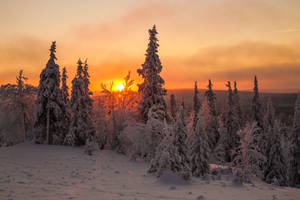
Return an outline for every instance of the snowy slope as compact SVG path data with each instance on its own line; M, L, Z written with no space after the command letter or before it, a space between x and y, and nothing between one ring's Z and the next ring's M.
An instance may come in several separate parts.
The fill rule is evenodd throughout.
M87 200L91 199L104 200L112 200L123 199L127 200L158 199L198 200L202 199L215 200L220 199L241 200L259 200L277 199L284 200L300 200L300 189L291 188L275 187L262 183L249 184L242 187L234 186L231 181L223 177L221 180L212 180L192 179L191 182L184 184L177 182L168 182L157 179L151 175L146 174L149 164L139 161L131 161L126 157L107 150L95 153L92 157L85 155L82 148L76 148L61 146L55 146L28 144L20 144L12 147L0 148L0 200L8 199L21 200L47 199L51 200L62 199L78 199Z

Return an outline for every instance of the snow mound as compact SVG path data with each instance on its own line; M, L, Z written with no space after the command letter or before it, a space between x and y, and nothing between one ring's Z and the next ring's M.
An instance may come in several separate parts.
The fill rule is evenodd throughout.
M176 173L173 172L169 170L165 170L161 176L159 178L160 182L167 184L178 185L185 185L189 183L189 181L187 181L182 178L182 174Z

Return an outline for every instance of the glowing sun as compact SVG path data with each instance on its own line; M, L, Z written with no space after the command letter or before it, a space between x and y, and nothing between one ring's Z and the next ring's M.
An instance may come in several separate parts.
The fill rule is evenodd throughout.
M119 83L115 86L115 90L121 91L125 88L124 84L120 82L121 83Z

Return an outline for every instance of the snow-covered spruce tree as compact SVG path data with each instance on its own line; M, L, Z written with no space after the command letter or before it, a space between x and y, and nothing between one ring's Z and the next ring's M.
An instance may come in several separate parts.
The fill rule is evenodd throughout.
M150 173L155 173L159 178L165 170L173 171L172 172L181 174L183 179L187 180L190 179L190 174L189 159L187 153L188 153L188 149L185 142L186 138L187 130L183 121L182 122L183 116L183 109L181 106L174 127L170 126L165 123L163 131L163 139L158 146L156 150L155 157L151 161L151 165L148 171Z
M234 106L234 114L235 118L237 118L239 122L239 126L240 128L243 127L244 123L243 114L241 108L240 101L239 92L237 88L237 84L235 80L234 82L233 98Z
M177 106L175 96L174 94L171 94L170 99L170 110L172 118L175 119L176 118Z
M163 139L163 135L162 131L164 127L164 121L166 118L166 111L165 113L164 108L162 105L158 104L159 105L153 105L150 109L148 115L148 120L145 127L145 131L148 135L145 135L145 151L144 151L142 156L144 160L149 161L155 157L156 149L162 140Z
M289 153L288 166L288 181L290 186L300 185L300 94L298 94L296 99L294 111L294 115L293 128L290 135L289 144L289 148L288 155Z
M262 130L263 128L263 121L262 106L261 101L259 96L258 83L256 75L254 78L254 87L253 92L254 90L254 95L252 101L252 120L257 122L257 124Z
M95 135L95 130L93 122L91 118L90 108L89 101L90 98L86 92L85 81L83 77L83 72L82 63L79 58L78 63L77 73L75 77L72 81L72 91L70 101L71 114L72 113L69 132L66 138L64 143L67 145L76 146L84 145L88 138L90 141Z
M27 79L23 74L23 70L21 70L20 69L19 74L16 78L17 88L18 88L17 92L17 96L16 100L19 108L20 108L21 119L22 127L23 127L24 141L26 140L26 114L25 110L26 108L26 103L24 97L25 83L23 82L27 80Z
M234 106L233 93L230 82L228 81L226 85L228 88L228 110L227 112L225 124L226 128L226 134L224 142L225 157L225 161L230 162L232 161L232 151L238 146L239 142L239 138L237 134L237 132L239 129L239 122L237 118L235 117L234 112Z
M90 76L88 72L88 68L87 59L86 59L84 64L83 71L84 88L85 89L86 103L87 103L90 114L92 114L93 99L90 96L91 93L93 93L89 90L90 80L89 81Z
M193 105L193 113L194 111L193 123L192 128L195 129L196 127L196 123L197 125L198 117L197 119L201 106L199 95L199 93L197 85L197 81L195 81L194 90Z
M252 122L254 123L247 123L245 127L241 130L238 133L240 137L239 145L235 150L234 154L235 154L231 163L234 168L234 173L242 178L242 181L250 181L250 177L253 175L257 176L261 178L263 175L263 173L260 167L260 163L264 163L266 159L265 157L260 151L257 145L257 141L259 140L260 134L258 133L260 128L257 126L256 122Z
M37 101L37 107L38 107L35 124L34 123L35 141L37 143L44 143L45 141L49 144L62 144L64 139L67 127L65 126L66 122L65 116L66 109L64 104L60 87L60 77L59 66L55 62L56 58L55 54L56 50L56 42L52 42L50 50L50 58L46 66L43 70L40 75L40 80L38 88Z
M62 77L61 81L62 81L61 91L62 93L62 97L65 109L64 118L66 119L65 122L66 132L69 128L69 125L71 116L69 104L69 87L67 85L67 77L68 79L66 68L64 67L62 71Z
M225 152L226 154L225 147L227 135L227 128L225 124L225 120L226 121L223 116L224 115L220 115L218 118L218 131L220 136L215 148L210 153L210 161L213 162L220 164L222 164L226 162L225 159Z
M209 162L208 164L209 156L209 150L208 139L206 134L204 130L204 124L203 117L199 114L197 122L193 136L192 143L190 150L190 166L192 174L192 175L197 177L202 176L209 172Z
M274 128L275 118L275 112L271 98L269 97L267 101L266 110L264 117L263 125L265 128L266 129L272 129Z
M64 66L62 73L62 88L61 86L62 93L62 97L65 104L66 105L68 105L69 101L69 87L67 85L67 78L68 78L66 69Z
M209 143L210 149L213 150L218 141L219 137L218 126L218 118L216 108L216 96L214 92L213 92L211 80L209 80L208 89L205 93L206 100L206 104L207 108L203 108L203 110L207 110L208 111L204 113L205 127L205 131L207 132Z
M281 140L280 133L280 125L279 121L275 121L274 128L271 135L269 135L270 139L270 149L267 156L267 165L264 172L264 178L267 183L270 183L283 186L287 184L287 176L286 165L285 165L281 147L281 143L280 138Z
M164 87L163 89L164 81L160 75L159 75L162 69L162 66L158 54L157 55L158 50L157 50L159 46L157 36L156 38L157 33L155 24L152 29L149 29L149 42L148 47L146 51L146 58L144 64L142 64L142 68L137 70L137 73L144 79L143 83L138 85L139 89L138 90L141 95L141 100L140 100L138 109L139 109L140 116L143 122L146 123L148 119L148 114L149 110L153 105L157 104L161 104L167 113L167 108L166 103L163 97L168 92Z
M185 109L185 104L184 97L182 97L181 105L183 108L184 111Z
M268 98L268 101L267 101L265 114L263 120L264 120L263 123L264 131L260 134L262 134L261 139L259 142L259 146L261 147L261 151L264 155L268 156L270 149L272 141L271 140L272 136L276 130L274 130L275 118L275 112L271 98Z

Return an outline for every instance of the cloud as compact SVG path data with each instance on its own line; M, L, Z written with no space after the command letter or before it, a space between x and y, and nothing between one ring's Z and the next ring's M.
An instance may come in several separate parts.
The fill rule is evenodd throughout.
M49 47L49 43L42 40L34 37L24 36L13 36L5 41L1 41L0 48L0 74L1 78L0 80L0 84L4 84L4 83L9 81L14 82L16 75L20 69L24 69L25 76L29 77L32 82L32 78L36 80L41 69L45 66L45 62L49 54L48 51Z
M164 66L163 74L166 79L174 85L178 86L183 85L183 82L189 82L191 87L194 80L203 81L205 82L208 79L212 79L220 85L223 89L225 88L223 83L228 80L234 80L252 83L252 79L255 74L265 81L270 83L268 87L273 87L275 88L284 85L291 87L298 87L300 83L297 78L300 76L300 51L296 45L286 45L274 44L263 42L244 42L236 45L220 46L202 48L196 53L194 55L181 58L175 57L162 58ZM245 84L244 90L249 86L249 84ZM285 83L296 84L297 85L289 85ZM292 82L291 80L296 80Z
M147 26L146 27L150 28L154 24L171 16L175 16L175 10L172 5L166 3L158 2L144 2L133 8L123 15L111 20L94 22L89 24L81 24L77 26L71 28L70 35L74 35L76 40L77 39L83 40L87 41L92 40L108 42L114 41L126 38L129 33L134 33L138 28Z

